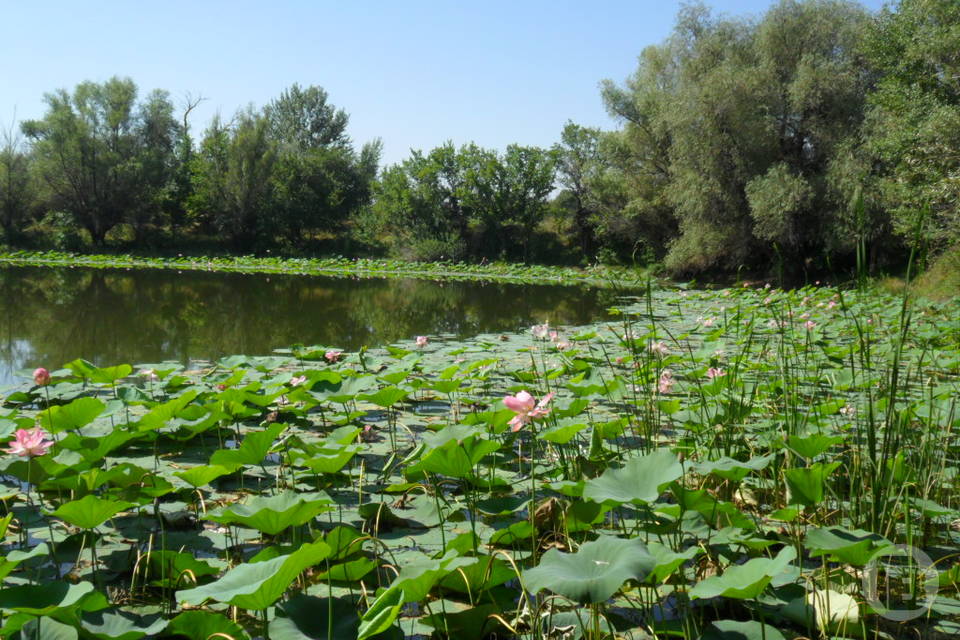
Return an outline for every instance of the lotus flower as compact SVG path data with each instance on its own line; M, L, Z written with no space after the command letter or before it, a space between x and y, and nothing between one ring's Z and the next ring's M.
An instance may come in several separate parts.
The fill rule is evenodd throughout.
M668 346L662 341L652 341L652 340L648 342L648 351L652 354L662 357L669 355L670 351Z
M54 442L46 439L47 434L41 427L36 427L30 430L20 429L16 431L14 440L10 442L10 446L6 451L7 453L30 458L45 455Z
M707 378L712 379L725 376L728 374L721 368L709 367L706 373Z
M514 396L505 396L503 401L506 407L517 414L509 421L513 432L519 431L526 424L530 423L533 419L546 416L551 412L548 406L555 394L553 392L549 393L545 396L537 403L534 397L526 391L522 390Z
M659 377L657 389L662 394L670 393L674 385L675 381L671 370L665 368Z
M298 386L302 384L307 381L307 377L304 375L291 378L290 383L291 386Z
M549 323L545 323L543 324L535 325L531 327L531 332L534 338L542 340L547 338L550 334Z
M37 386L44 386L49 384L51 380L51 376L49 372L46 368L40 367L33 372L33 377L34 381Z
M324 354L325 359L330 363L335 363L339 361L342 355L342 351L336 350L329 350Z
M427 336L421 336L416 336L416 346L419 348L423 348L428 344L429 340Z

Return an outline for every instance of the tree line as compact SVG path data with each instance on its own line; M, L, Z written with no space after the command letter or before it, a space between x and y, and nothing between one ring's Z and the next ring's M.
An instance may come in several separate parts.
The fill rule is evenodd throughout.
M202 243L227 251L386 253L414 259L514 260L552 262L661 263L672 275L779 269L794 273L824 266L873 268L901 263L916 241L936 252L958 245L960 228L960 5L954 0L904 0L875 13L846 0L781 0L758 18L718 17L702 4L683 6L670 37L641 51L636 71L623 83L603 82L602 99L619 128L607 131L568 123L551 149L510 144L504 151L449 143L428 151L414 151L401 163L380 169L380 141L358 145L347 135L348 114L331 104L323 88L294 85L261 109L246 108L227 121L217 116L195 141L188 118L198 99L175 107L168 92L156 90L141 98L133 80L118 78L46 94L46 114L6 132L0 146L0 225L5 243L11 246L181 248Z

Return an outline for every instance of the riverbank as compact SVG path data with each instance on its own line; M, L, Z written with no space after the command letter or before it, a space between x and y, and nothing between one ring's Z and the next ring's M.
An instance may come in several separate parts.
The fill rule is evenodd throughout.
M410 278L440 281L475 280L481 281L594 286L598 287L630 290L643 288L651 276L649 270L600 265L587 268L561 267L503 263L471 264L459 262L409 262L401 260L361 258L294 258L243 256L225 257L190 256L166 257L149 257L126 254L79 254L59 252L14 251L0 254L0 265L102 268L127 268L314 275L359 278Z

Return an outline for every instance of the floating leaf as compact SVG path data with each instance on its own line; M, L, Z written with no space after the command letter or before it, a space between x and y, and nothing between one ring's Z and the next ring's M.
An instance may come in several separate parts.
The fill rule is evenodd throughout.
M27 552L16 550L10 551L5 558L0 559L0 581L12 572L18 565L27 560L32 558L41 557L49 554L49 549L46 543L42 543ZM9 516L7 520L9 523Z
M745 462L740 461L727 457L723 457L713 461L702 462L695 465L696 471L704 475L709 474L734 482L739 482L752 471L758 471L767 467L776 455L772 453L764 456L754 457Z
M323 598L300 594L277 606L277 615L269 622L269 637L273 640L343 640L358 638L360 621L357 614L357 607L353 603L337 598Z
M38 618L34 618L26 622L21 629L20 634L21 640L77 640L78 636L78 631L73 627L62 623L50 617L45 616Z
M812 558L827 555L831 560L848 563L854 566L864 566L872 560L880 549L893 548L893 544L878 534L858 529L850 530L839 527L813 528L807 530L803 545L809 550Z
M700 638L700 640L786 640L785 636L775 627L755 620L740 621L729 620L713 621Z
M86 582L71 584L61 581L36 585L17 586L0 589L0 608L38 616L48 615L59 610L80 608L84 610L91 611L107 607L107 602L103 595L94 591L93 584Z

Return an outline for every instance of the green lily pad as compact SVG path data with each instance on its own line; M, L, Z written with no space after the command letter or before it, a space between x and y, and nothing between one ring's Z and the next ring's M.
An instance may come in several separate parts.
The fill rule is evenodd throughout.
M777 628L755 620L738 621L734 620L713 621L700 638L700 640L786 640L786 637Z

